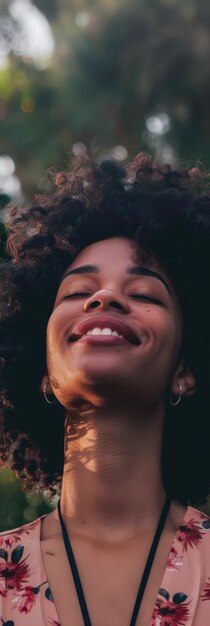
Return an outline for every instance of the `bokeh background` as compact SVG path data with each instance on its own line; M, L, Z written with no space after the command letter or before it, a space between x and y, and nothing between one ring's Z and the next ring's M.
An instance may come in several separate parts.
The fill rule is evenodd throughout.
M47 184L46 170L55 166L62 169L73 155L81 154L87 150L95 157L114 157L122 162L142 149L153 153L162 162L210 166L210 0L111 0L0 0L0 243L0 254L4 256L4 245L10 202L17 203L30 200L35 192L45 191ZM0 530L31 521L38 515L48 511L55 503L48 503L47 494L24 494L18 481L7 469L0 473Z

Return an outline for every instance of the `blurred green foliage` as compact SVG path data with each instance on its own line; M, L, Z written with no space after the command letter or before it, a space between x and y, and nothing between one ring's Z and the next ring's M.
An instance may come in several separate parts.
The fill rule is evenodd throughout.
M112 154L123 161L127 154L131 157L142 148L153 153L161 160L175 162L177 158L186 163L201 162L210 167L210 121L209 106L210 84L209 60L210 56L210 3L206 0L131 0L63 0L34 0L32 4L45 16L51 29L55 46L48 63L41 62L21 51L24 35L20 22L12 9L12 0L0 0L0 50L6 50L4 62L0 62L0 155L8 155L14 162L17 176L21 183L24 198L30 199L37 189L44 190L47 184L43 175L46 169L55 166L62 167L72 153L76 153L85 146L93 156ZM44 496L35 494L25 495L14 475L5 470L1 473L0 482L1 511L0 516L0 530L17 526L49 510L50 505ZM0 170L0 207L5 207L8 201L8 187ZM5 228L0 220L0 256L5 257Z
M25 194L29 197L39 184L43 187L42 175L45 169L56 164L61 166L71 152L75 143L82 142L94 156L120 145L125 147L131 157L140 147L156 153L164 160L178 157L187 161L203 161L206 166L210 164L209 140L210 134L209 98L210 86L209 60L210 52L210 4L205 0L132 0L75 0L70 3L65 0L34 0L34 4L44 13L50 24L55 42L54 52L46 68L41 68L34 60L11 52L0 71L0 152L10 155L15 161L18 175L21 180ZM8 19L11 27L10 40L14 29L17 38L18 24L10 13L11 0L2 2L2 15ZM147 119L165 113L169 122L155 130L148 129Z
M30 492L32 493L25 493L20 482L16 477L14 473L6 469L1 471L0 476L0 499L1 503L0 516L0 531L16 528L22 524L31 522L39 516L51 511L55 503L50 503L46 495Z

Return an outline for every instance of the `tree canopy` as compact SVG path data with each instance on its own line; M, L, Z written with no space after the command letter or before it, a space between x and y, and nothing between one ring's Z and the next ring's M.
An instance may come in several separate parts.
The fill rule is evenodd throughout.
M82 149L81 143L95 156L112 151L118 158L123 159L127 153L131 156L142 148L157 154L162 161L169 161L179 159L189 162L200 161L209 167L210 161L209 145L210 123L208 96L210 91L209 57L210 53L210 4L205 0L140 0L97 0L73 0L70 4L63 0L34 0L33 6L48 20L54 42L54 49L46 65L35 58L28 56L23 44L25 30L13 5L20 3L31 4L28 0L10 0L2 2L1 37L8 49L7 61L0 68L0 153L11 155L16 165L16 171L21 181L25 195L29 197L39 185L43 187L42 173L49 167L56 164L61 167L73 150Z

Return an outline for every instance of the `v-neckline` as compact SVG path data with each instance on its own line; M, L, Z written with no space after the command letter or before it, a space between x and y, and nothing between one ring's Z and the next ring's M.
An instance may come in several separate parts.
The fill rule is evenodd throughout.
M197 515L204 515L206 518L206 514L190 506L189 505L186 509L179 525L177 528L172 541L170 545L166 562L166 565L158 591L156 596L154 605L152 609L149 626L152 626L152 618L158 599L160 588L165 589L166 585L165 581L167 576L168 564L169 557L173 549L178 541L178 535L180 526L184 526L187 522L189 517L190 512L191 512ZM47 582L48 582L45 568L42 554L41 545L41 522L45 515L40 518L39 535L39 541L40 557L42 565L43 570L45 574ZM52 604L54 612L53 620L59 625L57 626L62 626L59 619L54 601L52 599ZM171 572L172 574L175 572ZM170 508L169 511L170 513Z

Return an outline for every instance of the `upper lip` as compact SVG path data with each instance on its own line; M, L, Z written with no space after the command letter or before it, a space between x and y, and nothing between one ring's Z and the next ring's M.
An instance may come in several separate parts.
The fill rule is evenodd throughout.
M115 330L125 338L129 342L136 345L141 343L139 338L132 328L127 324L123 321L111 316L105 316L102 315L98 316L92 316L92 317L80 322L75 326L73 328L68 338L69 341L75 341L85 334L90 330L96 327L103 328L111 328L111 330Z

